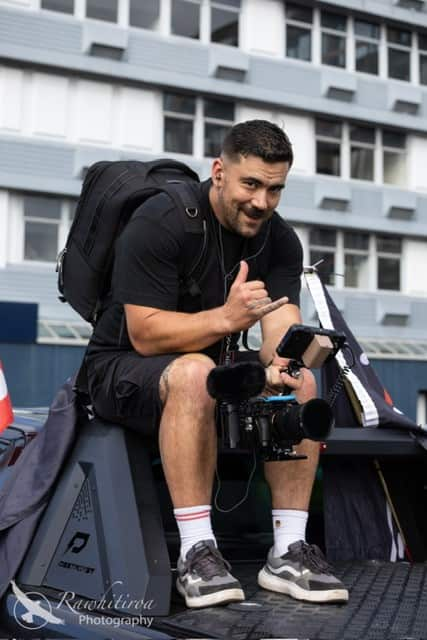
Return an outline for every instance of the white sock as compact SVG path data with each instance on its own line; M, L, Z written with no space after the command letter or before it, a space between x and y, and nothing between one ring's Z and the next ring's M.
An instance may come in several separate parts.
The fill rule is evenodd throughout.
M216 540L212 530L210 514L211 510L211 505L201 505L190 507L173 509L179 531L181 544L180 555L182 559L185 559L186 554L193 545L202 540L213 540L217 547Z
M300 510L286 509L272 509L274 541L273 555L277 557L281 556L288 551L288 546L294 542L301 540L305 541L306 526L308 517L308 512Z

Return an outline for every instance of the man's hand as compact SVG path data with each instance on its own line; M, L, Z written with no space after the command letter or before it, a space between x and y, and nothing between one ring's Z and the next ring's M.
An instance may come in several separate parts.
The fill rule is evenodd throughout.
M304 376L303 369L302 369L296 373L300 375L292 376L290 375L284 370L286 367L284 363L274 363L274 362L265 369L266 379L266 391L270 393L275 393L282 392L284 387L289 387L292 391L297 392L302 388L304 381Z
M288 302L288 297L283 297L273 302L269 296L264 284L261 280L247 281L249 269L247 262L241 261L239 271L232 285L228 296L223 308L227 325L228 323L230 333L248 329L267 314L279 308Z

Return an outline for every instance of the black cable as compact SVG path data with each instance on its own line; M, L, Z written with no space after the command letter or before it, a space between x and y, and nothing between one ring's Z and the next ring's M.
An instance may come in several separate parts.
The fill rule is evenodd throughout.
M218 473L218 469L216 466L215 473L217 484L217 489L214 496L214 505L217 510L222 513L229 513L233 511L246 501L248 497L249 493L250 486L257 467L257 457L256 452L254 447L253 450L253 464L247 483L245 492L242 498L236 503L231 507L227 509L220 507L218 503L218 499L221 488L221 480Z

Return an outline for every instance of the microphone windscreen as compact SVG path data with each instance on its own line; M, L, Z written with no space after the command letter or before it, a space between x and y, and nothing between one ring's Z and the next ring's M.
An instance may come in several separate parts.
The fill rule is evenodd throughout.
M211 370L207 379L207 389L209 394L216 399L235 403L246 400L261 393L265 386L265 369L260 363L243 362L229 365L218 366Z

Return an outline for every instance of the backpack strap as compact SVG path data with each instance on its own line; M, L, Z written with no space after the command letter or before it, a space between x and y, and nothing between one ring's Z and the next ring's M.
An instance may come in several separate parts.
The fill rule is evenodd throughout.
M199 184L199 177L190 167L185 164L175 160L167 158L144 163L145 166L144 179L148 177L150 173L162 170L168 170L177 171L180 175L185 174L191 180ZM182 183L182 180L177 179L176 183ZM166 182L171 183L176 181L170 180Z
M201 211L199 191L195 189L193 184L180 181L169 180L163 189L172 199L180 213L183 226L186 233L196 235L204 235L195 259L191 254L185 265L185 272L181 280L182 287L192 296L195 297L202 295L197 280L198 274L201 272L207 252L207 222Z
M205 233L203 222L204 218L201 211L200 202L200 198L190 183L179 181L181 180L169 180L162 189L172 198L177 208L183 215L181 216L184 228L186 232L200 234Z

